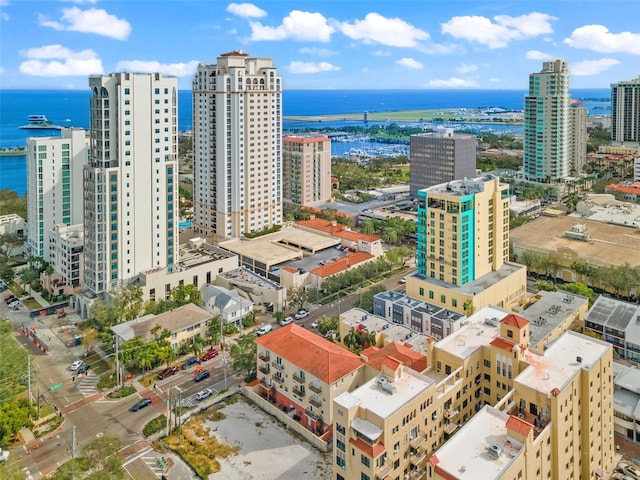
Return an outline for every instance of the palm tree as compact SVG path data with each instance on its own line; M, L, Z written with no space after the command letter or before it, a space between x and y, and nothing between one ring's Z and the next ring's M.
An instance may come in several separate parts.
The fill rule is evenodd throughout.
M38 279L38 273L35 269L27 267L21 270L19 276L23 287L29 284L29 295L31 295L31 286L34 281Z
M194 356L199 358L201 353L202 353L204 345L205 345L206 341L204 338L199 335L194 337L193 338L192 343L190 347L190 351L194 354Z

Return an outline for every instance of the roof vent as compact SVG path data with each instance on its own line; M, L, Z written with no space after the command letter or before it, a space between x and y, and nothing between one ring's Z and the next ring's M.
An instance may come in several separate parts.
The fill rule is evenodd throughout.
M583 359L582 358L581 356L577 356L576 359L577 363L581 364Z
M391 394L395 393L396 389L396 387L392 385L391 384L384 376L379 376L377 379L377 386L382 390L390 394Z
M499 459L503 449L500 445L496 444L493 444L486 448L490 456L495 459Z

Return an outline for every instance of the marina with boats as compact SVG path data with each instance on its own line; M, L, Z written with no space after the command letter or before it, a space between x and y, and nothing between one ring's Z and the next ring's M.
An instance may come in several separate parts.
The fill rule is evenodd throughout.
M28 116L28 124L18 127L21 129L27 129L36 130L40 129L51 130L59 130L63 128L62 126L56 125L49 121L45 115L41 114L33 114Z

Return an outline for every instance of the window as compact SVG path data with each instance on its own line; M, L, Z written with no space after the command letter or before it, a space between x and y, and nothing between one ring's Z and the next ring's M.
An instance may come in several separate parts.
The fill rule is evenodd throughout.
M361 480L370 480L370 478L367 474L363 473L361 473Z
M361 455L361 463L367 467L370 467L371 460L366 455L362 454Z

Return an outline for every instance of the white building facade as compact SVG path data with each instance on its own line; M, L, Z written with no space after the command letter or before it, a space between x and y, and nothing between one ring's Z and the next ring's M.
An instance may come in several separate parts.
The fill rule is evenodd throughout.
M74 128L66 128L61 130L60 136L38 137L27 138L27 191L29 192L27 208L28 216L28 232L24 255L41 257L49 262L49 233L54 226L60 224L69 225L83 223L83 205L82 174L84 166L87 165L89 142L84 129Z
M83 285L83 262L84 232L82 224L73 225L69 226L60 224L53 227L50 232L49 241L49 261L54 270L54 277L46 280L50 285L49 292L55 292L53 286L63 290L56 293L72 294ZM42 277L48 277L44 273Z
M214 65L199 65L193 81L194 181L194 210L193 227L199 234L219 240L242 236L246 232L260 231L282 222L282 80L270 59L249 57L245 52L237 51L221 54Z
M130 279L140 272L156 268L172 267L178 260L178 164L177 160L178 118L178 86L176 78L153 74L114 73L107 75L90 77L90 135L91 147L90 162L84 170L84 190L85 288L94 295L120 288Z

